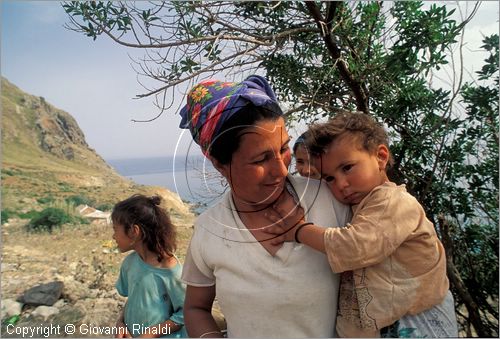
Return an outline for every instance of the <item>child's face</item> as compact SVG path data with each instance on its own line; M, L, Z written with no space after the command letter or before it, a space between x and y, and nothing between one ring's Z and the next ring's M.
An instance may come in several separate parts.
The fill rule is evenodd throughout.
M376 151L371 153L363 149L360 144L351 138L342 138L329 146L326 153L322 155L317 168L321 168L321 175L325 180L331 189L334 195L340 202L351 205L360 203L363 198L376 187L388 180L385 170L389 155L389 151L385 145L379 145Z
M310 156L306 149L303 145L299 145L296 149L295 153L296 165L296 169L299 174L304 177L308 177L316 179L320 179L320 174L316 168L312 165Z
M129 251L133 249L134 241L134 239L126 233L124 228L123 225L113 223L113 238L116 242L119 250L123 253Z

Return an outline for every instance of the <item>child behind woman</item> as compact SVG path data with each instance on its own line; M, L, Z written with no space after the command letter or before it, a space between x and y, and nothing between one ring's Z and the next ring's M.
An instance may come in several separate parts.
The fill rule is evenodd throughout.
M315 157L313 163L329 186L336 199L351 206L353 213L352 221L342 228L321 228L311 223L304 223L300 212L293 211L293 204L289 201L280 201L274 206L278 213L285 218L286 228L294 227L284 235L286 241L295 240L325 253L333 270L338 273L342 272L337 321L337 332L342 337L376 337L380 336L411 337L457 337L457 330L453 299L449 290L444 249L438 238L433 225L426 217L422 206L406 190L404 185L399 186L389 181L386 171L391 160L387 135L383 127L365 113L339 113L327 123L315 125L310 128L306 145ZM273 226L275 235L284 230Z
M176 246L175 230L166 211L159 206L161 201L159 196L147 197L143 195L135 195L116 204L111 216L113 222L114 238L121 253L133 250L123 261L116 287L120 295L128 297L127 302L117 322L118 337L187 337L184 327L183 307L185 296L185 286L180 280L182 267L174 253Z
M305 140L307 136L307 131L298 137L293 147L293 154L294 152L296 170L301 176L316 179L320 179L320 175L318 171L311 163L311 157L305 145Z

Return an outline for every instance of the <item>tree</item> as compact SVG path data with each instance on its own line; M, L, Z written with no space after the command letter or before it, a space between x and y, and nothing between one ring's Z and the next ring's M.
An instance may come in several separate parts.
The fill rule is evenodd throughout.
M136 73L155 84L137 97L155 96L161 114L172 105L170 92L181 83L192 83L219 73L241 80L244 74L259 72L270 79L281 101L287 104L289 121L312 121L330 116L339 108L356 109L375 116L387 125L391 135L395 164L391 176L397 183L403 183L421 202L447 248L448 271L462 329L472 336L471 325L480 337L498 336L498 139L498 36L487 37L484 46L491 54L476 81L495 80L486 85L463 82L463 68L452 52L461 49L463 29L479 6L475 4L470 14L459 23L452 19L453 10L443 5L424 6L421 1L387 2L209 2L192 1L155 3L129 2L68 2L63 5L70 18L68 27L95 39L103 34L122 45L144 50L144 58L136 63ZM451 84L433 85L441 68L452 68L454 76Z
M438 218L438 223L441 229L448 256L448 272L457 293L466 306L470 320L481 337L490 334L498 336L498 305L492 305L490 297L498 298L494 291L498 291L498 169L499 142L498 138L499 124L498 112L499 84L498 64L499 35L485 37L483 48L491 53L478 73L478 80L492 79L488 86L471 83L465 83L461 90L466 114L460 122L456 138L445 152L451 152L448 161L447 180L453 179L455 186L448 189L455 202L448 209L453 211L453 215L446 216L442 211ZM485 328L478 329L475 324L481 322ZM450 161L462 157L462 162ZM484 317L481 319L471 319L473 317ZM466 334L471 335L470 327Z

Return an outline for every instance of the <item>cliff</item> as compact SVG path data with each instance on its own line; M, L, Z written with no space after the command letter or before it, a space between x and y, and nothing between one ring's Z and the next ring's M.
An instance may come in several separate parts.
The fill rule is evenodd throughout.
M95 202L95 206L102 205L111 206L118 201L134 193L159 194L164 198L166 207L170 210L174 218L191 219L192 215L188 208L177 195L163 188L138 185L122 177L99 156L86 142L84 134L73 117L68 113L53 106L43 98L27 94L4 78L1 81L2 105L2 209L21 210L28 211L46 201L63 200L69 196L79 196Z

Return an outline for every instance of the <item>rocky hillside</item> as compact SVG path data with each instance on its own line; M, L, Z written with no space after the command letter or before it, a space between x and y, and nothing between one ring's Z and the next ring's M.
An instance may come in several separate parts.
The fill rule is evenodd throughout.
M38 97L25 93L3 77L1 81L2 108L2 209L19 210L27 210L37 207L37 202L51 201L77 195L92 201L97 205L110 205L136 192L151 193L155 192L163 196L174 215L185 216L191 215L188 209L178 196L163 188L140 186L120 176L92 149L87 144L83 133L71 115L53 106L42 97Z
M26 231L26 225L30 219L29 215L50 207L62 207L68 211L75 207L67 202L74 196L94 202L94 207L105 206L112 207L114 203L135 193L158 194L164 198L164 205L170 212L173 222L177 225L178 257L183 261L192 230L194 216L177 195L163 188L138 185L120 176L93 150L88 147L84 135L71 115L47 103L43 98L27 94L3 78L1 82L2 102L2 216L10 215L8 220L2 220L2 250L1 277L2 295L0 337L113 337L100 331L111 328L115 323L126 299L117 294L115 285L121 262L128 253L120 254L112 238L112 227L102 220L97 222L72 222L50 232L32 233ZM76 332L64 332L65 326L74 326ZM45 286L56 286L57 290L47 291ZM34 295L42 295L42 300L33 300ZM36 329L50 332L30 333Z

